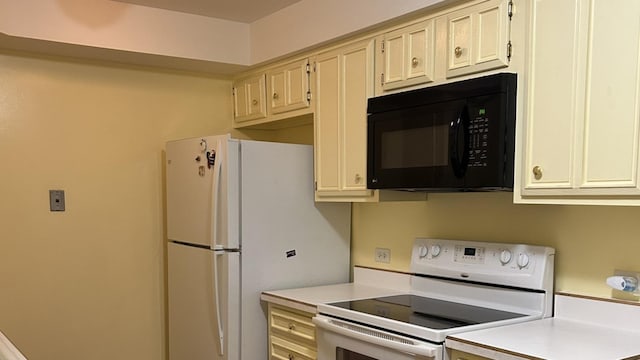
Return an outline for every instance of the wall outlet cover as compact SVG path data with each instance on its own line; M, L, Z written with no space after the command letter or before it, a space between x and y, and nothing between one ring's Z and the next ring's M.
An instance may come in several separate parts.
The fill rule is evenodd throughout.
M390 263L390 249L386 248L376 248L375 251L375 261L378 262L386 263Z
M51 211L65 211L65 197L64 190L49 190L50 210Z

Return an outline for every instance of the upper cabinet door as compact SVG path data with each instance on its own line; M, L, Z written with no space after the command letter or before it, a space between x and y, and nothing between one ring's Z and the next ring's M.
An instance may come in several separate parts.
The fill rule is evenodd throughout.
M309 71L309 62L307 58L302 60L296 61L268 71L268 84L269 114L276 114L306 108L310 106Z
M474 73L508 66L510 57L509 51L510 45L509 41L510 29L511 1L505 0L492 0L453 12L448 15L448 28L449 36L447 48L447 77L452 77Z
M234 119L236 122L240 122L264 118L266 117L265 88L265 75L263 74L258 75L243 79L235 82L233 86L234 104Z
M342 56L342 63L341 74L343 91L342 98L342 116L343 120L342 131L342 160L344 177L343 182L343 189L367 191L366 181L367 173L367 99L373 96L373 41L369 41L350 49L345 50Z
M538 0L533 2L530 29L529 69L528 67L529 80L528 84L527 95L522 97L527 104L526 115L527 123L524 174L524 185L526 189L547 188L559 189L572 187L575 164L576 139L578 115L577 110L579 98L577 83L582 64L577 54L580 44L579 34L581 23L579 1Z
M472 14L465 11L464 13L457 13L449 17L449 42L447 51L449 62L448 69L452 70L472 66L472 59L471 54L473 43L471 38L472 26Z
M314 116L316 201L342 201L349 202L377 200L377 193L366 188L366 145L367 98L373 95L374 86L373 82L374 74L373 68L374 42L371 38L322 53L317 55L315 68L316 82L316 111Z
M532 3L528 32L529 44L528 86L524 97L526 104L523 180L519 202L540 202L564 204L640 204L640 185L638 181L640 130L640 2L620 0L607 1L591 0L575 0L569 1L537 0Z
M314 119L314 142L316 194L330 193L340 191L340 144L341 112L340 107L341 85L340 70L342 61L340 52L335 51L318 55L315 63L316 89L315 95L316 109Z
M433 81L435 52L434 49L434 31L433 18L413 25L384 34L384 37L382 50L384 63L382 76L382 89L385 91L402 87L425 83Z
M584 107L584 156L580 187L585 188L616 187L638 188L638 139L640 115L640 1L617 0L609 1L597 1L593 0L589 2L590 17L587 48L586 96Z

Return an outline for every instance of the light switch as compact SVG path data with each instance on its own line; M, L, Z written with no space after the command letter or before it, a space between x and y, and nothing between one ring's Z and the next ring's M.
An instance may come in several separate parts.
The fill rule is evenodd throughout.
M50 204L50 211L65 211L65 199L64 190L49 190Z

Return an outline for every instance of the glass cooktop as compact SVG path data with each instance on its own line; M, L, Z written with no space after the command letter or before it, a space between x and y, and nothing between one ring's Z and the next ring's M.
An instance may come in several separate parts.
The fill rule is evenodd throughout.
M412 295L399 295L395 296L331 303L330 305L350 310L386 318L437 330L449 329L463 326L524 317L526 315L470 305Z

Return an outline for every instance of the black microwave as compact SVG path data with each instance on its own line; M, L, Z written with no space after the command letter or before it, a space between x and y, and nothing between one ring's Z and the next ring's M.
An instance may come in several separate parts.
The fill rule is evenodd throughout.
M482 77L372 98L368 99L367 132L367 186L371 189L385 189L427 191L512 191L514 174L516 92L517 74L500 73Z

